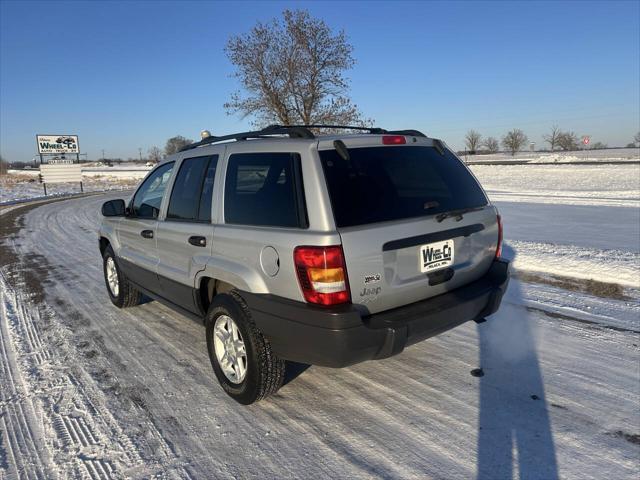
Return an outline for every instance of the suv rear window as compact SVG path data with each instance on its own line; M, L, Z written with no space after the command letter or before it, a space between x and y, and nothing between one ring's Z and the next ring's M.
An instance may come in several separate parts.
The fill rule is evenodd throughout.
M308 226L302 186L300 156L296 153L254 153L250 154L235 154L230 156L226 175L224 204L225 222L231 224L303 228Z
M447 149L442 156L434 147L405 146L395 147L349 148L350 160L345 160L334 150L324 150L319 152L330 196L337 227L344 227L430 215L448 211L483 206L487 204L487 199L477 182L460 161Z

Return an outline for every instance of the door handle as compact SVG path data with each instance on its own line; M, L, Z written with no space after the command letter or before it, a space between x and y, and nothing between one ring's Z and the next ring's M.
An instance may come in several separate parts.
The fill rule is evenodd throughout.
M144 230L140 233L142 237L150 239L151 238L153 238L154 234L153 235L153 230Z
M206 245L206 237L200 236L193 236L189 237L188 242L192 245L200 247L205 247Z

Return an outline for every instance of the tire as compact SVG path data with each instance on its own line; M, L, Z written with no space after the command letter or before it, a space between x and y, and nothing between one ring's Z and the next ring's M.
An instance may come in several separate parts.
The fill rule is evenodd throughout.
M234 291L224 294L220 294L215 297L206 316L206 326L207 346L210 359L214 372L221 386L228 395L241 404L248 405L265 398L278 391L284 381L285 363L274 354L268 341L256 326L249 309L239 293ZM229 377L230 370L228 361L221 362L217 356L223 352L228 352L230 348L237 353L236 360L238 365L245 364L244 375L238 373L238 369L234 369L236 374ZM236 347L220 348L224 343L219 334L225 327L230 325L228 318L237 328L238 337L234 340ZM238 341L244 345L244 357L242 357L242 348L236 349Z
M111 246L109 245L105 250L103 256L103 270L107 291L111 301L114 305L120 308L126 308L135 306L140 304L142 300L142 294L130 283L125 275L121 270ZM115 268L115 278L117 281L117 287L113 288L110 284L108 269L112 272L111 267Z

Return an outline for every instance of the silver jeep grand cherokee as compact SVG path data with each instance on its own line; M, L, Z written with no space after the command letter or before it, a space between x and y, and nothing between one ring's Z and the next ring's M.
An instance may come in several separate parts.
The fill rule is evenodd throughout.
M205 323L208 349L214 372L224 390L239 403L250 404L277 391L284 381L285 360L331 367L343 367L367 360L386 358L402 352L404 348L470 320L480 321L497 310L508 282L508 262L501 258L502 227L500 217L469 170L444 143L414 130L394 131L348 127L352 134L315 136L323 126L272 126L262 130L205 139L164 160L149 173L130 200L112 200L103 204L99 243L110 300L118 307L136 306L145 294Z

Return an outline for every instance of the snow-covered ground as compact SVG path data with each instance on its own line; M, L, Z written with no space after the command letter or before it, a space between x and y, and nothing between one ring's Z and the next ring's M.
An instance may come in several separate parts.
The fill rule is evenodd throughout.
M634 162L640 161L640 148L622 148L618 149L588 150L553 152L520 152L513 156L508 153L484 154L462 156L467 162L518 162L541 163L556 163L560 162L564 163L587 162L625 162L629 161Z
M153 168L145 165L125 163L110 167L104 165L100 166L89 163L83 165L81 170L84 177L103 177L124 178L141 179ZM37 177L39 173L39 168L30 168L21 170L9 169L9 175L16 175Z
M136 165L119 165L112 167L87 167L82 169L83 177L96 177L107 176L113 178L123 179L124 178L142 180L151 169L151 167Z
M470 168L494 201L544 203L568 205L613 206L640 207L640 164L622 165L529 165L471 165Z
M18 173L13 172L8 175L0 176L0 205L31 199L44 198L44 186L37 181L38 169L25 174L22 170ZM83 174L82 191L91 192L117 190L129 190L136 186L142 177L138 178L130 174L118 177L110 175L87 175ZM81 193L80 183L47 184L47 196L62 196Z
M36 208L15 206L2 209L0 257L0 478L334 478L555 479L636 479L640 470L640 294L637 283L640 248L639 167L621 165L592 170L577 166L530 166L472 167L504 216L506 241L505 255L515 259L516 271L500 311L483 324L469 323L412 347L396 357L339 370L291 366L288 383L274 397L248 408L238 406L217 387L207 356L203 328L154 301L127 311L111 306L105 290L96 238L100 204L117 193L50 203ZM471 369L483 368L481 379L470 375Z

